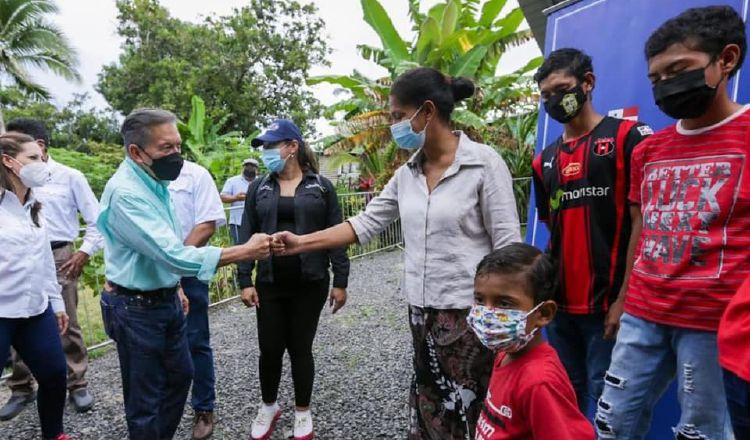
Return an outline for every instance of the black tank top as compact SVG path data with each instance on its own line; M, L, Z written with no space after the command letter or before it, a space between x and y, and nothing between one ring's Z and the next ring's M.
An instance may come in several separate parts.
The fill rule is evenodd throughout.
M273 257L272 261L274 281L280 284L292 284L301 282L301 261L299 255L289 256ZM279 197L277 208L277 231L287 231L296 233L295 213L294 204L294 197Z

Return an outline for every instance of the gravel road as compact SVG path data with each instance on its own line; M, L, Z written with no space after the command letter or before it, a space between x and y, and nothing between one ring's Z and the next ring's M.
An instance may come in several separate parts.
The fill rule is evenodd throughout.
M408 414L407 395L411 371L411 348L406 306L398 288L402 271L402 253L394 250L355 260L352 265L348 305L334 316L327 307L323 313L315 345L317 371L313 405L315 427L318 439L405 439ZM249 439L251 422L260 399L257 365L258 349L255 312L247 309L237 299L211 310L212 345L216 362L217 390L217 423L214 439ZM68 406L65 419L66 430L74 440L127 438L122 401L118 359L114 349L92 361L88 375L91 391L98 400L92 412L78 415ZM0 439L15 440L39 439L39 426L35 408L29 407L17 418L9 422L0 422ZM279 400L285 412L273 439L283 439L290 431L293 412L293 396L289 365L286 359ZM190 439L192 412L188 404L176 439ZM9 393L4 385L0 391L0 400L4 403Z

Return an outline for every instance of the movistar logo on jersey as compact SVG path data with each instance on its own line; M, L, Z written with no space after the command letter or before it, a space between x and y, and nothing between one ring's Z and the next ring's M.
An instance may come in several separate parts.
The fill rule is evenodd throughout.
M550 199L549 204L552 210L558 210L562 202L578 200L578 199L590 197L608 197L611 188L607 187L586 187L570 191L565 191L559 188L557 191Z

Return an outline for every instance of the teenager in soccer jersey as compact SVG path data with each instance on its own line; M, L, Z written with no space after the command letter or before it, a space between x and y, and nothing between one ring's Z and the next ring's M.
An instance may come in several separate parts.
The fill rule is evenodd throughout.
M547 328L548 340L557 351L574 387L579 407L583 413L598 399L603 387L603 379L608 366L622 309L621 287L625 270L627 246L631 230L630 218L627 212L627 191L629 182L630 158L634 147L646 136L653 133L648 126L632 121L603 116L594 109L592 95L596 82L591 58L577 49L568 48L552 51L535 75L547 115L564 125L564 133L536 157L533 163L536 202L539 219L548 225L551 233L550 252L558 265L559 285L555 297L560 309L555 319Z
M645 52L656 105L678 122L648 138L633 151L630 197L634 233L628 250L636 255L629 274L621 326L597 411L596 423L600 438L641 439L648 430L654 404L676 375L682 416L674 429L676 439L732 439L717 351L717 326L728 303L750 271L750 156L750 107L734 103L727 86L742 64L747 47L745 24L739 14L728 5L689 9L661 25L646 41Z

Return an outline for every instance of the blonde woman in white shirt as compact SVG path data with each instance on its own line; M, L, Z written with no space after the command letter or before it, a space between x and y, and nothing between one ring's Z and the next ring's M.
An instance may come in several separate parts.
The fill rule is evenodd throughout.
M42 427L42 439L69 440L63 432L63 412L66 394L66 364L58 331L61 335L67 330L68 320L56 275L52 252L40 215L41 205L34 198L32 188L43 185L49 177L42 155L41 149L34 139L26 135L10 133L0 136L0 248L4 250L0 254L0 359L7 359L11 345L28 366L39 385L37 406Z

